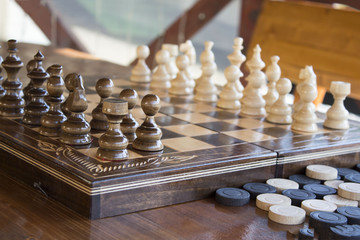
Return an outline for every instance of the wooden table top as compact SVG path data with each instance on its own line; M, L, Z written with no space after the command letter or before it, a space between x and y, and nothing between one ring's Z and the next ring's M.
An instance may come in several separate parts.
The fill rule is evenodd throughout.
M288 226L275 223L267 219L267 212L255 207L255 201L251 200L250 204L242 207L228 207L219 204L212 198L129 214L96 220L89 220L55 201L47 197L37 190L30 188L0 173L0 239L89 239L213 239L294 239L294 235L290 233L300 229L302 225Z

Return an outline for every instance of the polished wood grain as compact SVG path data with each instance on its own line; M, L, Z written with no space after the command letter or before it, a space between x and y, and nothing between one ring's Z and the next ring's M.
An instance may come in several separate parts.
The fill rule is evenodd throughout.
M31 188L13 180L4 175L0 174L0 239L29 239L33 240L40 239L97 239L105 239L109 240L116 239L234 239L294 239L294 235L288 232L296 232L302 225L286 226L275 223L267 219L267 212L257 209L253 200L248 205L241 207L229 207L216 204L213 197L203 200L169 206L146 211L97 220L88 220L69 209L42 194L39 189Z

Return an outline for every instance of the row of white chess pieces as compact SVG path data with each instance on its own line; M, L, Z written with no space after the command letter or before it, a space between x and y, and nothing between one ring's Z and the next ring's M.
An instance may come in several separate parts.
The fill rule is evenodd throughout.
M316 76L311 65L300 70L299 78L303 81L296 88L301 99L291 108L285 98L290 93L292 86L291 81L286 78L281 78L281 70L278 64L280 58L276 56L271 56L271 63L266 69L265 73L261 70L266 66L260 57L261 49L259 45L254 48L252 57L246 63L250 73L245 79L249 82L244 89L239 79L244 76L240 69L246 58L242 53L243 45L243 39L239 37L234 39L233 52L227 56L231 64L223 71L227 82L219 94L213 78L217 68L212 48L214 43L210 41L205 42L205 50L200 54L201 76L195 80L190 69L196 62L196 52L190 40L179 45L171 44L163 44L161 49L156 53L155 58L157 65L153 71L150 70L145 61L150 52L148 46L142 45L137 48L138 61L132 70L130 81L144 83L150 82L151 89L168 89L169 94L178 95L189 95L194 93L194 100L208 102L217 102L218 107L226 109L240 109L240 114L259 117L264 117L271 122L281 124L291 124L292 129L305 132L316 132L318 128L316 123L317 119L313 102L317 96L317 89ZM346 96L350 94L350 84L343 82L332 82L330 90L335 100L333 106L327 111L327 115L323 126L334 129L345 129L349 128L348 118L349 114L345 108L343 102ZM266 94L261 90L265 86L268 81ZM183 54L178 55L180 49Z

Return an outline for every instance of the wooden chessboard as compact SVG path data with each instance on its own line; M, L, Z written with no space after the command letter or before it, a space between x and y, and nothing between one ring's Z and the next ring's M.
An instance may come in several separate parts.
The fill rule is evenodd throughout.
M124 79L113 79L115 87L112 95L116 98L123 88L134 88L141 97L149 93L156 93L161 99L161 108L155 119L163 133L162 141L165 147L162 152L143 152L132 149L130 144L128 149L130 157L127 161L113 162L106 162L96 159L95 155L101 133L92 132L93 141L90 145L78 147L61 144L56 138L50 138L39 135L38 128L31 128L23 124L20 119L12 119L0 118L0 152L1 156L0 167L5 173L23 181L38 188L45 194L61 202L70 208L92 219L101 218L210 197L217 188L228 186L239 187L248 182L262 181L275 176L285 176L303 171L305 166L311 163L320 163L340 167L352 167L359 162L360 132L357 122L351 122L351 128L346 131L324 129L319 117L319 132L315 134L302 134L291 131L290 126L272 124L261 119L239 116L239 111L218 109L214 104L195 102L191 96L187 97L169 96L166 91L151 90L147 84L134 84ZM84 79L89 107L85 115L89 122L91 119L91 112L100 100L95 91L95 77L84 75ZM145 116L138 105L131 111L140 124Z

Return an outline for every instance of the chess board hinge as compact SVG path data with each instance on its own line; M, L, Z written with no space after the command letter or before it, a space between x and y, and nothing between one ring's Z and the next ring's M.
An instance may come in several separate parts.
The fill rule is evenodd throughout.
M310 160L328 157L342 155L351 153L355 153L359 152L359 146L354 146L352 147L335 149L333 150L329 150L312 153L298 155L286 157L279 157L277 161L279 165L280 164L283 164L297 162Z

